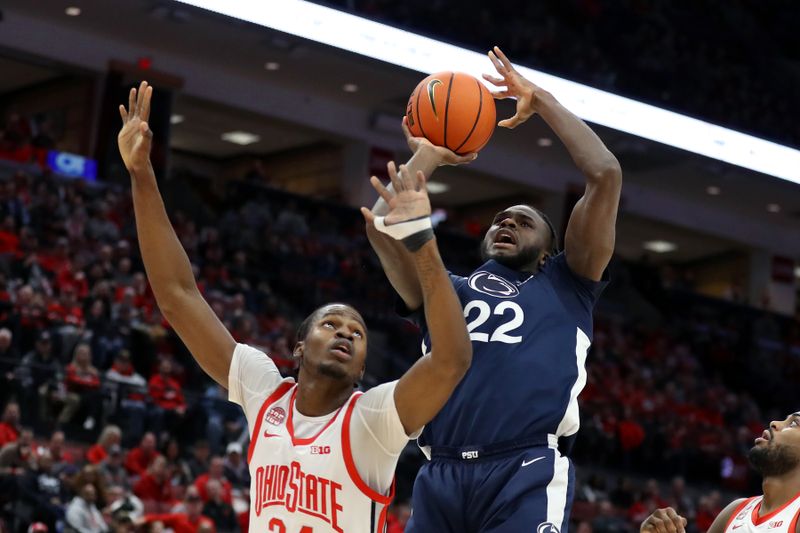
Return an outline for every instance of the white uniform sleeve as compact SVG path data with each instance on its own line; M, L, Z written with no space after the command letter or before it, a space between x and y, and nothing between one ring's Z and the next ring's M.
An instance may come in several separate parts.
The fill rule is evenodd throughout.
M275 364L265 353L250 346L242 344L237 344L234 350L229 371L228 382L229 400L239 405L243 408L249 427L253 428L253 421L258 417L258 412L264 401L277 387L283 380Z
M354 460L357 471L369 487L384 495L390 489L399 455L410 439L416 439L422 431L421 429L412 435L406 434L398 415L394 399L394 393L397 381L393 381L378 386L364 393L358 400L354 408L350 429Z

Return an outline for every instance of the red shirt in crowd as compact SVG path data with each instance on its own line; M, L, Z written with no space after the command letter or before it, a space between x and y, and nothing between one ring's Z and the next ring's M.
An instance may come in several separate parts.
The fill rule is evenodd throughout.
M99 444L95 444L87 450L86 455L86 459L92 464L98 464L105 460L108 455L104 447Z
M197 477L195 484L203 502L207 502L209 499L206 486L211 477L206 473ZM232 487L230 482L225 479L220 479L222 487L222 497L225 502L232 505Z
M135 484L133 488L134 494L144 501L153 501L167 503L174 501L170 482L168 477L165 477L164 481L160 482L149 473L145 473Z
M83 370L71 362L67 367L65 381L68 390L72 392L80 392L88 390L95 390L100 388L100 379L96 372L92 372L87 370Z
M163 523L165 527L171 529L176 533L196 533L204 523L211 526L213 531L216 531L213 521L208 517L201 515L193 521L185 514L179 513L171 514L151 514L145 515L145 521L149 523L159 521Z
M19 431L13 426L4 422L0 422L0 447L1 447L8 443L17 441L19 437Z
M185 400L179 383L174 378L170 377L165 378L160 374L156 374L150 378L149 385L150 395L158 406L164 409L171 410L177 409L185 406Z
M158 456L158 452L154 450L150 452L146 452L139 447L137 447L130 450L127 455L124 464L125 468L130 474L137 475L143 475L154 459Z

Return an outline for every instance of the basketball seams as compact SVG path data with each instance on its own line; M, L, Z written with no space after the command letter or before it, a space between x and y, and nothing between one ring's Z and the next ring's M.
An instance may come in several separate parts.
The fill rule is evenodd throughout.
M448 121L448 117L450 101L451 93L452 88L455 76L455 73L451 73L448 88L447 96L445 104L444 129L444 133L443 144L445 148L450 149L447 143Z
M480 82L476 78L477 89L478 87L479 103L478 110L474 121L472 127L463 142L456 148L453 151L457 153L469 140L471 136L474 132L476 128L480 118L482 110L483 98L484 96Z
M418 87L417 96L416 107L415 105L416 110L419 128L422 136L427 138L427 135L425 133L423 125L421 118L422 115L420 111L420 97L422 93L422 87L424 80L422 81Z

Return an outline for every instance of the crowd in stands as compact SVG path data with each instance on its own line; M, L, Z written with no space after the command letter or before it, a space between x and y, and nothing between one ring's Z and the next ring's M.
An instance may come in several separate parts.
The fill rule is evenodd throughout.
M74 180L60 180L45 173L34 175L18 172L0 181L0 376L4 381L0 391L0 515L9 531L23 530L34 517L52 530L59 523L84 531L128 530L134 524L156 532L159 524L177 531L246 531L249 481L245 461L248 433L240 408L226 401L226 391L204 376L159 313L138 258L129 193ZM770 398L752 398L737 377L736 364L753 354L797 360L800 337L790 324L704 313L700 305L680 314L664 308L657 326L640 324L614 307L612 290L599 314L583 403L583 428L575 450L576 464L601 468L580 484L575 519L580 531L625 531L663 501L678 501L691 518L694 530L703 531L723 501L710 491L698 499L677 480L663 497L661 484L630 477L637 473L664 478L679 473L694 487L715 487L736 493L748 490L752 481L742 457L767 418ZM411 326L393 316L391 290L367 244L359 212L242 182L231 184L211 208L217 213L212 222L172 209L176 231L194 265L201 290L237 340L264 348L286 374L294 369L290 352L296 321L322 301L344 300L363 310L371 329L371 361L365 386L395 377L419 355ZM477 242L442 229L440 242L448 267L460 273L477 264ZM420 454L410 445L398 469L398 501L392 515L392 533L398 533L408 516L407 499ZM164 187L185 191L188 183L177 181ZM781 368L784 376L798 371L796 363Z
M795 93L799 77L790 65L797 60L795 37L786 20L800 16L800 7L791 0L768 2L741 1L720 3L708 1L674 2L667 0L627 0L611 2L584 0L536 2L517 0L498 3L462 0L455 9L452 2L421 0L398 2L390 0L317 0L321 3L483 52L499 44L514 62L736 129L796 146L800 145L800 135L792 120L800 111Z

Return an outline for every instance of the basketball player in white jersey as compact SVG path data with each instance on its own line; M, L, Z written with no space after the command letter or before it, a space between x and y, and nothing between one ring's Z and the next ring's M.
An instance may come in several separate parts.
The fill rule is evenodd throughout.
M430 221L430 207L423 174L399 177L392 171L393 192L389 192L373 177L373 184L392 209L386 216L376 218L364 208L364 217L391 236L403 242L411 252L423 288L426 316L437 349L416 362L400 380L380 385L363 394L353 389L363 374L367 349L367 334L363 318L354 308L340 303L320 307L301 324L293 354L301 361L298 380L282 379L275 365L265 354L249 346L237 344L198 291L188 259L168 219L149 158L152 133L147 125L152 89L143 81L138 91L131 89L128 109L120 105L123 126L117 139L123 160L130 173L138 237L145 268L159 307L203 369L216 381L229 389L229 398L243 407L252 433L248 455L251 478L250 530L269 533L376 532L385 530L386 508L392 497L394 471L401 450L442 407L470 365L472 351L461 307L439 256Z
M707 533L800 533L800 444L800 411L791 414L784 421L773 421L760 437L755 440L755 444L748 454L748 459L752 467L762 475L763 495L734 500L717 516ZM671 508L657 510L642 523L641 532L652 533L683 532L686 524L685 518L681 517Z

